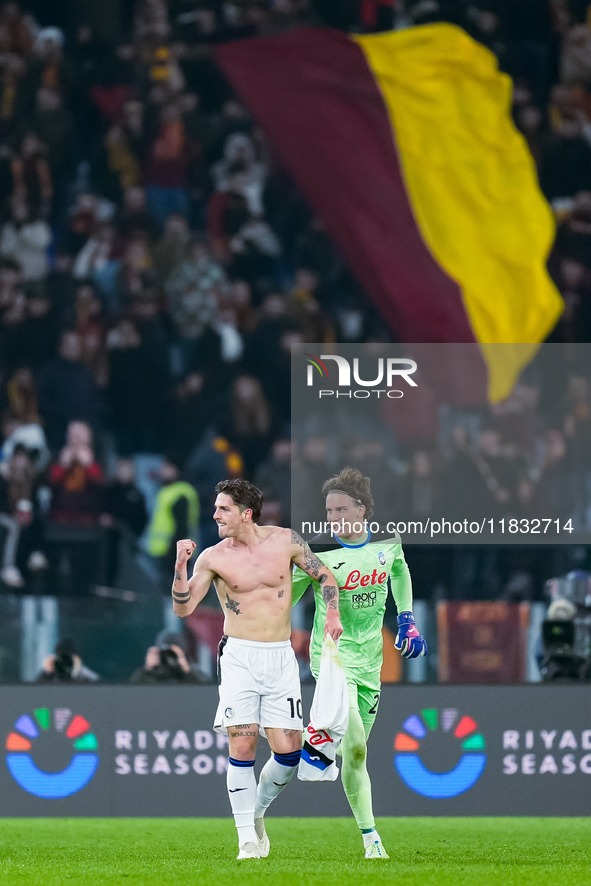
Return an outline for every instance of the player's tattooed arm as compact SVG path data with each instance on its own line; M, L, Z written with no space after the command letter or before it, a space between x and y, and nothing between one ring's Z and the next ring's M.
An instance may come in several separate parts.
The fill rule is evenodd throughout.
M320 575L319 580L322 590L322 597L328 609L338 610L338 586L336 584L327 584L327 582L331 576L331 573L324 567L325 571Z
M322 596L327 608L338 611L338 595L336 586L332 586L327 584L323 584L322 591ZM322 577L326 579L326 576Z
M191 595L188 586L188 581L186 590L183 590L183 577L179 569L175 568L172 589L172 597L174 602L180 605L187 604L190 600Z
M322 595L327 608L325 631L336 641L341 635L343 631L339 615L339 604L338 583L333 574L319 558L310 550L309 546L295 531L291 530L292 552L291 559L309 576L320 583L322 590Z
M196 561L192 578L188 581L187 570L187 563L195 551L195 544L191 540L185 539L177 543L177 555L171 592L172 592L173 609L176 615L184 617L192 613L196 606L205 597L215 574L208 565L207 556L207 551L203 552Z
M239 607L240 603L234 600L226 593L225 607L237 615L241 614Z
M322 590L322 596L326 606L325 633L330 635L335 642L339 639L343 632L343 628L340 620L339 607L338 585L332 574L324 567L326 571L320 578L320 582Z
M307 574L318 581L321 572L324 567L321 561L311 550L309 546L296 531L291 530L291 538L292 546L298 546L292 559Z

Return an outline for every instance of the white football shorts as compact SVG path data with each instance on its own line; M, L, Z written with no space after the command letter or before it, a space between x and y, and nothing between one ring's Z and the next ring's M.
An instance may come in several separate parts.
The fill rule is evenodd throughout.
M303 729L301 690L298 664L290 641L272 642L252 641L223 636L219 646L218 667L220 701L214 723L215 731L226 734L228 726L255 723L262 728Z

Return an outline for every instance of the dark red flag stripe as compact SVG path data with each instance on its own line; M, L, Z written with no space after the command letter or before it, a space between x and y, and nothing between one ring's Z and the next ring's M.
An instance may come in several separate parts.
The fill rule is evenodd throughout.
M267 134L303 190L317 215L322 218L342 253L397 337L406 342L475 342L458 285L437 264L420 235L406 194L389 119L382 96L359 47L339 31L304 28L279 36L228 43L216 48L216 58Z

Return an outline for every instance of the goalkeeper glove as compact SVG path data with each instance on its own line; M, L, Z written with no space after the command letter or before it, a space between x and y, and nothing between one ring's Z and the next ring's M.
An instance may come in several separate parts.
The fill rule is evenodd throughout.
M426 642L416 627L414 617L411 612L402 612L397 616L398 630L394 645L404 658L415 658L426 655L429 651Z

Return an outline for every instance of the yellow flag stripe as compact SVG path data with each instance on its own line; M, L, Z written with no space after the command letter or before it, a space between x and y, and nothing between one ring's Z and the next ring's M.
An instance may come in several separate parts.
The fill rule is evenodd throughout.
M553 215L539 188L532 156L510 117L511 80L499 71L495 55L459 28L448 24L431 24L403 31L355 37L383 96L391 124L410 203L421 235L436 261L459 286L470 322L479 343L532 343L515 349L501 349L505 359L498 360L498 349L481 347L489 370L489 396L494 401L506 396L519 372L554 325L563 310L563 302L544 265L555 236Z

